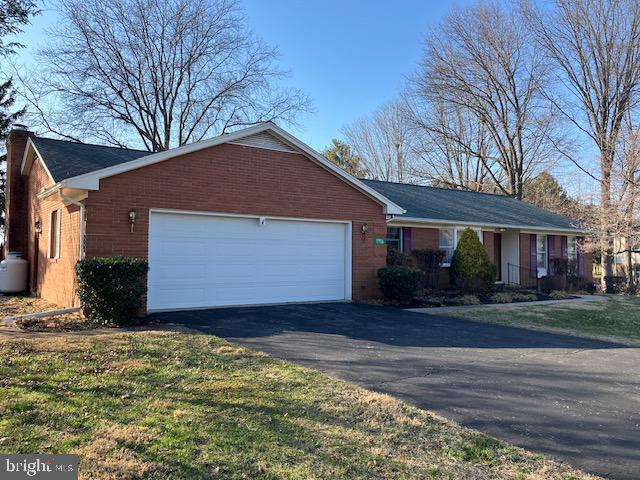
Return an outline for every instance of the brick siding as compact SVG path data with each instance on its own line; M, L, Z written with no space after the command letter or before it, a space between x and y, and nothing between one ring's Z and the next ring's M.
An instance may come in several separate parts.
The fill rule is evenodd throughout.
M285 217L347 220L352 222L352 264L353 298L362 300L379 296L376 271L386 263L386 246L373 244L373 238L386 236L386 221L382 206L303 155L229 144L224 144L100 180L100 191L90 192L86 201L87 209L86 257L123 255L146 259L148 255L148 225L150 208L156 208ZM133 208L137 210L137 220L132 234L127 213ZM363 223L369 224L366 236L361 233Z

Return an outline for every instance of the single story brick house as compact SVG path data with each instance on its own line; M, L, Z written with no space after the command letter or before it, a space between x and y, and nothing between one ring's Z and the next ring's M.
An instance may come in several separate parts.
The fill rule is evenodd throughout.
M21 127L11 131L7 140L7 190L5 251L20 251L29 263L29 285L32 292L62 307L77 305L74 266L79 258L120 255L149 259L147 311L157 311L237 305L314 301L364 300L379 296L376 271L386 263L387 249L441 248L450 257L462 228L475 228L491 259L498 265L498 280L519 283L518 274L546 275L550 259L574 256L585 276L590 275L590 257L579 250L581 231L568 219L503 196L356 179L329 162L321 155L273 123L265 123L207 140L158 153L92 145L38 137Z

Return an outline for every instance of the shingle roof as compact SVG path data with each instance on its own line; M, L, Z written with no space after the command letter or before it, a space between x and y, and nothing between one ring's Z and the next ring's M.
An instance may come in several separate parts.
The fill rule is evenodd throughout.
M362 180L364 183L407 210L403 217L450 222L461 222L510 227L529 227L535 229L551 228L569 230L579 230L577 222L567 217L561 216L508 196L467 191L370 180Z
M103 146L32 136L30 138L45 163L55 182L61 181L66 179L126 162L151 154L147 151Z

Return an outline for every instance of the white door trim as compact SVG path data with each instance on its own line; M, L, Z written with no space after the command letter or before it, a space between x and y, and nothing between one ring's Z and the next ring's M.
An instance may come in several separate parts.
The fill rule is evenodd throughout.
M149 208L148 219L147 244L147 257L150 250L152 219L152 213L158 213L194 215L216 217L248 218L253 219L258 219L263 218L277 220L306 222L319 223L336 223L345 225L345 255L344 262L345 270L344 301L352 301L352 243L352 221L314 218L306 217L296 217L276 216L252 214L242 214L223 212L217 212L190 210L155 208ZM152 313L159 310L149 309L148 300L147 301L147 312Z

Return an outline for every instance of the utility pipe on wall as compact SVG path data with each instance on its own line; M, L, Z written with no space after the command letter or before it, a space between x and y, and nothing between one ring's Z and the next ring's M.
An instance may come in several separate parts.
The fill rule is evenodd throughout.
M63 194L61 189L59 192L60 197L62 200L77 206L80 208L80 225L79 232L80 230L79 247L79 260L85 259L85 250L84 246L85 238L85 205L81 202L74 199Z

